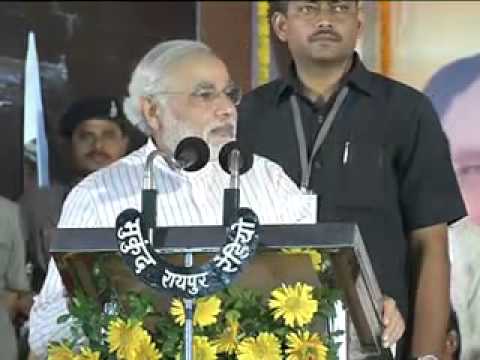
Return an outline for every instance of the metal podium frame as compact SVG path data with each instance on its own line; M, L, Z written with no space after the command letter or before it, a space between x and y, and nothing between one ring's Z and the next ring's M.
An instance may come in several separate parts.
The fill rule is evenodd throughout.
M260 249L273 251L285 248L314 248L329 252L331 256L337 283L344 293L344 299L356 330L364 353L377 359L393 359L391 351L382 347L381 335L383 328L381 321L383 303L383 296L373 271L372 266L357 225L352 223L319 223L310 225L262 225L259 231ZM157 228L154 236L156 252L163 254L208 253L216 253L225 241L225 226L195 226L193 227L179 227ZM81 229L57 229L50 250L57 262L64 254L77 253L105 253L118 251L114 228L83 228Z

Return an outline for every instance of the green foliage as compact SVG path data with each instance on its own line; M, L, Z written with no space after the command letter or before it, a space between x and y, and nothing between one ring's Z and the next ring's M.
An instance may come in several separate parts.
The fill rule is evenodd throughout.
M153 300L146 295L130 292L120 297L110 283L102 267L103 260L99 257L93 267L94 282L100 299L89 296L81 290L77 290L70 304L70 314L62 316L57 320L61 322L70 322L73 337L65 343L71 348L77 348L87 340L90 348L101 353L101 359L115 359L114 355L108 353L108 336L109 323L116 318L128 319L141 321L149 332L153 340L165 359L174 359L182 351L183 341L183 328L176 324L171 314L155 312ZM218 315L216 324L208 326L194 328L195 335L206 336L212 340L218 339L232 321L239 324L240 333L239 342L243 338L251 336L255 337L261 332L269 332L275 334L282 342L282 347L285 348L285 338L292 330L281 321L273 319L272 313L267 304L268 300L259 291L232 286L216 294L221 300L222 312ZM325 326L335 314L334 305L341 297L341 291L329 286L314 289L313 296L318 302L318 311L311 325L302 329L321 332L323 343L329 347L328 360L337 360L337 351L340 344L334 342L333 336L339 334L326 334ZM326 254L322 254L323 261L319 277L322 284L334 284L328 258ZM237 359L232 355L222 354L220 359Z

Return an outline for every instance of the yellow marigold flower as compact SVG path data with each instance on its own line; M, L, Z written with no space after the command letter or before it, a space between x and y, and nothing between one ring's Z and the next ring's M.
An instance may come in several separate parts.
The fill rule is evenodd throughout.
M207 337L203 336L194 336L193 343L193 360L217 360L217 346L213 344L209 341ZM183 359L183 353L177 353L174 360L179 360Z
M275 320L282 317L286 325L292 327L296 326L295 322L299 327L309 324L318 308L318 301L312 298L312 293L313 287L303 283L297 283L293 286L287 286L283 283L281 288L278 288L272 291L268 305L271 310L273 310L273 316Z
M212 297L201 298L196 302L193 323L194 326L198 326L203 327L211 325L217 323L217 317L221 310L221 300L216 296L210 296ZM183 326L185 322L185 312L183 303L181 300L174 298L171 304L170 313L174 318L175 323L181 326Z
M131 320L125 321L119 318L110 322L108 332L109 352L112 353L116 352L118 360L124 359L129 360L135 359L139 343L143 335L143 329L140 322L135 322Z
M265 360L282 360L280 345L279 341L275 335L265 332L263 332L258 335L256 339L252 337L249 337L243 340L239 345L237 351L237 356L238 360L256 360L260 359Z
M136 356L134 360L157 360L162 359L162 355L156 347L155 343L151 341L151 337L145 329L139 339L138 344Z
M67 345L62 343L63 344L54 345L50 345L48 348L48 360L70 360L74 359L75 355L75 354Z
M323 343L317 333L310 334L308 330L304 332L296 333L291 333L287 335L287 347L286 354L288 355L286 359L289 360L326 360L327 358L328 349Z
M209 341L207 337L203 336L194 336L193 345L193 358L196 360L217 360L217 346L213 344Z
M220 338L215 341L215 343L218 347L218 353L225 353L231 355L235 353L238 346L239 324L237 321L229 321L227 326Z
M170 314L174 317L175 324L176 323L181 326L183 326L185 322L185 313L184 306L183 302L179 299L177 298L173 298L171 303L170 312L169 310Z
M88 347L82 347L81 350L80 354L75 357L74 360L100 360L100 352L96 351L95 352L91 349Z
M202 327L214 324L217 322L217 317L221 310L221 300L216 296L211 296L211 297L199 299L198 303L197 301L194 317L194 324Z
M287 249L282 249L282 252L286 254L304 254L309 255L310 259L315 271L319 271L322 269L323 261L321 253L319 251L312 249L293 248L291 249L285 248Z

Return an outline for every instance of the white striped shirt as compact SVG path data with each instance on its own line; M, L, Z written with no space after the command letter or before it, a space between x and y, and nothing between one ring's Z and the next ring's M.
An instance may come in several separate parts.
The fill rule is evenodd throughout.
M156 148L150 140L146 145L110 166L88 176L71 191L64 204L58 228L115 227L116 216L128 208L135 208L140 211L141 205L141 190L143 182L144 166L148 154ZM210 162L201 170L193 173L172 171L161 157L156 158L153 172L158 189L157 206L157 226L170 226L220 225L222 221L223 191L229 184L229 175L224 172L217 162ZM315 221L315 207L307 197L303 196L293 181L289 179L280 166L264 158L255 156L253 168L241 177L241 206L251 208L258 216L261 224L311 223ZM46 357L48 341L56 341L69 336L68 324L57 324L56 319L61 315L67 313L67 301L66 292L55 264L51 260L43 288L35 300L30 316L30 346L33 352L41 358Z

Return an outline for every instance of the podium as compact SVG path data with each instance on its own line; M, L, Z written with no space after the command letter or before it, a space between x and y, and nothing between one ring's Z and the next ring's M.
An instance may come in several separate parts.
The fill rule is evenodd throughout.
M290 271L283 266L276 266L273 252L286 248L311 248L326 251L330 253L338 287L343 290L344 298L364 353L374 359L394 359L389 349L383 349L381 338L382 328L381 317L383 305L383 297L373 271L372 266L357 225L350 223L321 223L309 225L262 225L258 233L260 240L256 261L270 263L278 271L283 270L286 275L303 277L298 281L316 282L309 272L297 274L297 266L289 260ZM57 229L50 250L56 262L68 291L72 288L72 280L68 272L69 267L75 260L77 277L84 283L86 292L95 295L95 289L88 285L91 258L98 255L116 254L118 250L114 229L108 228L85 228L81 229ZM180 227L156 228L154 251L167 257L189 253L203 256L216 253L225 241L225 226L197 226L193 227ZM270 281L259 276L246 276L247 279L260 279L260 286L267 288ZM251 271L255 264L247 266L247 271ZM291 278L284 281L292 281Z

